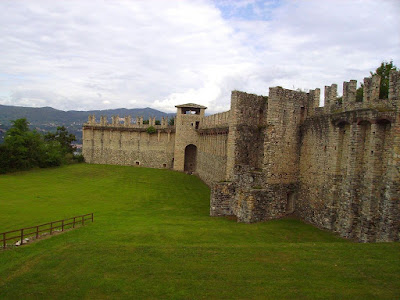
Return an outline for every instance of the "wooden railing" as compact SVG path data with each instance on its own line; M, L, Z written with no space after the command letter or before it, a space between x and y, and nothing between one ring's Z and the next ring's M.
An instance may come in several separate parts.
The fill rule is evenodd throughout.
M84 227L86 221L94 222L93 213L89 214L81 215L66 219L51 222L35 226L24 228L19 229L6 232L0 233L0 245L2 244L4 250L7 246L7 241L20 241L20 245L24 244L24 238L33 237L37 238L47 232L51 235L56 231L63 231L69 228L75 228L75 226L80 224ZM61 228L61 230L58 229Z

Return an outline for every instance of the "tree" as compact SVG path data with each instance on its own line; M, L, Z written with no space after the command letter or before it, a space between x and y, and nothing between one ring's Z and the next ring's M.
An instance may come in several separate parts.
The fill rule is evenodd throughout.
M41 150L42 155L38 163L38 166L42 168L49 167L59 166L66 162L65 159L65 154L59 142L55 141L49 141L42 143Z
M397 67L393 65L393 60L388 63L384 61L383 61L380 66L376 69L374 73L370 72L372 76L373 75L379 75L381 78L380 89L380 93L379 98L382 99L386 99L388 98L389 88L389 74L391 70L397 70Z
M19 170L24 170L36 167L45 167L58 166L71 161L75 148L71 143L76 140L74 134L69 134L65 127L58 127L56 133L48 133L44 136L35 131L29 129L29 124L25 118L11 121L12 127L7 131L4 142L0 147L0 173Z
M18 120L11 121L12 127L7 131L5 139L4 144L7 149L9 155L8 159L8 163L9 169L13 169L18 170L23 169L27 169L38 165L42 154L41 149L43 142L40 134L35 131L30 131L28 126L29 124L25 118L17 119Z
M362 82L360 86L356 91L356 102L362 102L363 100L363 85Z
M175 125L174 124L174 120L176 119L172 118L170 120L169 118L168 124L171 126Z
M74 134L70 134L64 126L58 126L56 132L54 133L47 133L44 137L45 141L48 142L52 141L53 142L57 142L59 143L64 154L73 154L73 153L76 149L76 147L71 143L77 140Z
M0 144L0 174L8 172L10 168L10 163L9 159L11 154L8 148L5 144Z

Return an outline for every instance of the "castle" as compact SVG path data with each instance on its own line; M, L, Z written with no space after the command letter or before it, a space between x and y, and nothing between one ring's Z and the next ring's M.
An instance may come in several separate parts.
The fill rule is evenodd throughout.
M230 111L207 116L203 115L206 107L194 104L177 105L177 115L173 126L169 125L167 119L162 119L158 126L152 117L147 124L143 124L143 118L136 118L136 122L132 122L131 117L113 117L110 125L103 116L98 124L92 115L83 127L83 152L86 162L100 164L136 165L155 168L166 168L196 174L211 187L210 216L235 215L239 222L255 222L278 218L294 213L307 222L360 242L400 241L400 72L391 71L388 99L379 99L380 77L364 78L363 102L356 102L356 81L343 82L343 98L338 101L336 84L325 87L325 107L319 107L320 89L307 92L289 90L279 87L270 88L268 97L232 91Z

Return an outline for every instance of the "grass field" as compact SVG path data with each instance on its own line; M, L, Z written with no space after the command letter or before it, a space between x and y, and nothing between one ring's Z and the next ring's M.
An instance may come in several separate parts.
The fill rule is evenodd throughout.
M0 299L73 299L77 298L92 299L147 298L178 299L273 299L277 298L300 299L400 299L400 243L359 244L351 242L293 219L286 219L254 224L242 224L226 218L209 218L209 188L196 177L166 170L81 164L58 168L32 171L0 176L0 232L92 212L95 214L95 223L17 248L0 252Z

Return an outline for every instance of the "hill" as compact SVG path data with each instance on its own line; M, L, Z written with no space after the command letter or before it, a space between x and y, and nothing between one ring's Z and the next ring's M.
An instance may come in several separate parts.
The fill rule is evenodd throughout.
M44 107L38 108L0 105L0 144L6 131L11 125L10 121L21 118L26 118L30 123L32 128L42 132L55 131L58 126L65 126L68 130L70 132L76 135L79 144L82 137L82 133L81 129L83 124L87 121L89 115L96 115L97 121L102 114L106 116L110 119L112 115L118 115L122 117L130 115L134 118L137 116L143 116L145 120L151 117L155 117L158 119L168 116L170 118L176 114L169 114L150 108L146 108L128 109L124 108L104 110L76 111L65 111L59 110L49 107Z

